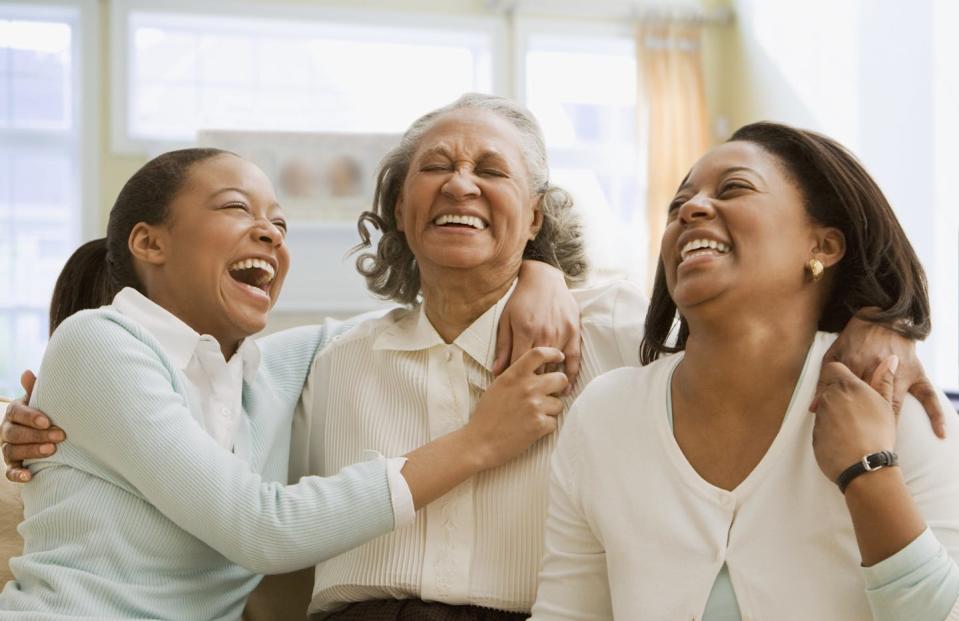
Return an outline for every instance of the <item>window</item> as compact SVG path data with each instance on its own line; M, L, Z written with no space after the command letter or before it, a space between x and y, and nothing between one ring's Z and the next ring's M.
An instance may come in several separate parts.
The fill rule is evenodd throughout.
M558 32L548 24L532 22L521 31L522 48L525 53L521 83L518 90L542 125L550 155L551 181L570 192L582 214L586 228L587 246L593 265L593 277L630 276L641 279L645 271L645 151L637 121L637 74L635 44L630 32L620 30L597 32Z
M379 15L378 25L331 15L311 15L311 10L301 10L298 18L197 14L127 8L119 1L116 22L124 24L127 65L115 67L126 80L126 86L115 93L117 109L126 111L122 127L115 128L115 147L125 151L140 151L150 142L192 144L198 129L399 132L425 111L451 101L465 91L492 91L494 27L482 19L471 20L470 25L446 22L430 29L401 17L391 28L381 25L389 16Z
M47 312L53 285L68 254L78 245L84 225L80 202L91 194L81 181L81 84L81 6L0 4L0 231L0 292L0 352L0 394L17 395L20 372L26 368L37 369L47 340Z

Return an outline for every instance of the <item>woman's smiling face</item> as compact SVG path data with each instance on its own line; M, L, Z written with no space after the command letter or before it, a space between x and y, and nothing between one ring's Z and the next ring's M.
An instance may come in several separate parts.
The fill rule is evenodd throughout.
M161 227L167 248L158 278L163 296L176 306L176 314L199 332L213 335L223 345L240 340L265 328L268 313L276 301L289 266L290 256L285 242L286 221L278 204L271 182L261 170L250 162L231 155L220 155L194 164L185 183L170 205L167 222Z
M459 109L444 114L437 118L419 141L396 206L397 227L403 232L424 277L428 278L438 268L494 270L507 275L518 272L526 242L535 237L541 224L541 213L537 207L539 196L531 192L529 176L522 151L522 137L515 127L495 113L476 109Z
M815 226L806 212L801 192L787 175L777 158L751 142L730 142L715 148L700 159L693 167L671 203L661 251L667 286L673 300L684 315L698 305L717 300L731 300L733 304L756 303L771 296L787 296L799 290L805 283L804 265L816 247Z

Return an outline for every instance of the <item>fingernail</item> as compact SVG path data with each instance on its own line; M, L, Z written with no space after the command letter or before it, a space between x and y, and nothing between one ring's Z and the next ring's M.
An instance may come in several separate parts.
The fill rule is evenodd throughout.
M22 482L26 482L28 480L28 476L26 472L19 472L17 476L18 480Z
M44 444L39 447L41 454L48 455L53 453L54 449L53 444Z
M900 360L898 356L893 355L889 364L889 368L892 374L895 374L898 368Z
M50 433L50 439L55 442L60 442L64 440L66 435L61 431L55 431Z

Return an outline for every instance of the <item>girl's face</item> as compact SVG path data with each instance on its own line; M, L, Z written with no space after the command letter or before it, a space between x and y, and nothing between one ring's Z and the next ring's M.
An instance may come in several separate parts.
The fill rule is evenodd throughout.
M200 333L213 335L225 349L265 327L268 313L276 301L289 267L290 256L285 241L287 225L270 180L256 165L232 155L221 155L193 164L186 181L171 203L167 222L158 228L157 237L166 247L149 295Z
M725 299L724 308L729 310L762 304L772 306L774 301L791 299L807 282L803 266L818 251L817 227L807 215L800 191L784 171L778 160L755 144L747 142L730 142L713 149L694 165L670 206L661 252L669 294L684 316L700 305Z

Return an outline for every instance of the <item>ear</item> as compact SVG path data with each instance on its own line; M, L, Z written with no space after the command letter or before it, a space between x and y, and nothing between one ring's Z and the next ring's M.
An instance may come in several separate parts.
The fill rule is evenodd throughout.
M830 267L838 263L843 257L845 253L846 245L844 234L838 228L832 227L820 227L816 229L815 238L815 246L812 251L815 256L823 263L824 267Z
M169 233L167 227L160 225L153 225L141 222L134 226L128 239L128 247L134 259L153 265L161 265L166 262L169 249Z
M530 225L530 230L529 239L532 240L536 238L543 225L544 215L541 205L544 197L541 193L533 197L530 204L532 212L532 219Z
M394 215L397 230L401 232L405 232L405 227L403 215L404 215L403 208L403 196L401 192L396 201L394 208Z

